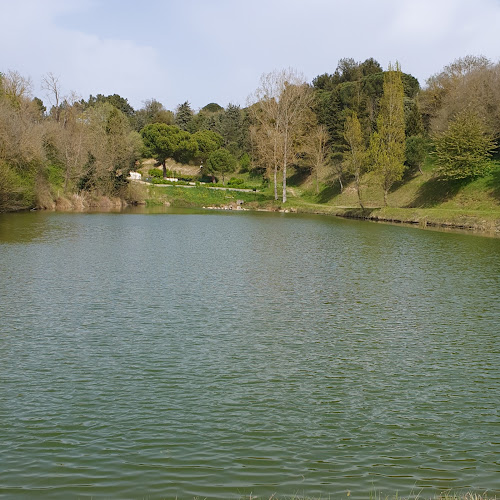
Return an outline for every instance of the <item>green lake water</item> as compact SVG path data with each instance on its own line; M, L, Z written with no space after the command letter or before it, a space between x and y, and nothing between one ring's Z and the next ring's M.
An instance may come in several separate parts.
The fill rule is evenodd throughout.
M500 493L500 239L423 230L317 216L258 213L32 213L0 215L0 498L59 499L262 498L294 495L327 498L368 498L375 495L430 496L445 490Z

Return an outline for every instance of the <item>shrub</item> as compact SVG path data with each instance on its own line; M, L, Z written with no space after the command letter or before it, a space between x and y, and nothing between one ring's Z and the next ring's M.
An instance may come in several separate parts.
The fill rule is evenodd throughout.
M162 170L154 168L155 169L149 169L148 171L148 175L153 178L162 178L163 176ZM167 175L168 177L168 173L167 171Z
M447 131L435 138L435 142L438 170L441 177L452 180L469 179L483 176L488 173L490 166L489 156L496 145L492 139L486 132L483 124L475 112L467 110L457 115L450 124Z
M232 177L228 182L228 185L231 186L241 186L245 183L244 180L245 179Z

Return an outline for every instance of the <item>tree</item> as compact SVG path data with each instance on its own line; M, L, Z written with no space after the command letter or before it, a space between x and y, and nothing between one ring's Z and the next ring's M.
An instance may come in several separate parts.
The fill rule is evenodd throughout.
M221 112L218 116L217 132L224 138L224 145L233 155L238 156L240 155L244 147L245 137L247 130L243 122L243 115L239 106L229 103L226 109Z
M198 155L198 144L194 137L188 132L180 130L175 136L176 143L173 154L173 159L180 163L187 163L191 161L195 157Z
M88 107L93 106L107 102L109 103L119 110L128 117L131 118L134 114L134 109L129 103L127 99L115 93L116 94L105 96L102 94L97 94L97 96L90 95L87 103L86 104Z
M220 111L223 111L224 108L218 104L216 103L211 102L203 107L201 110L202 111L210 113L216 113Z
M189 124L192 120L194 114L189 102L185 101L184 103L180 104L177 108L175 115L175 123L181 130L188 131Z
M275 191L276 197L276 174L280 167L282 171L282 195L283 203L287 202L287 168L295 158L295 145L303 132L303 126L304 117L310 110L313 99L311 88L305 83L304 77L291 68L266 74L261 77L261 87L255 92L256 104L253 108L254 117L265 132L259 135L260 139L268 142L268 147L261 147L257 150L267 150L272 149L275 163L274 167Z
M130 123L126 115L105 100L89 108L83 116L86 124L85 131L85 145L88 159L92 157L92 161L87 161L82 178L89 179L86 184L102 194L113 194L124 185L126 176L138 158L140 141L136 132L132 130Z
M158 123L146 125L141 132L146 150L144 154L148 154L155 158L162 166L163 170L163 177L166 178L166 158L172 158L179 162L186 163L192 159L198 152L198 146L196 141L191 134L180 129L177 126Z
M271 112L275 104L275 101L261 101L258 108L253 106L252 110L258 123L250 128L250 134L252 142L254 156L258 159L261 169L263 168L268 179L273 177L274 199L278 201L277 180L277 174L279 166L279 158L280 154L279 145L280 145L276 123L276 119L264 119L265 114L259 107L265 106L269 106Z
M387 195L394 182L401 180L405 168L404 164L405 156L405 136L404 95L400 66L397 62L394 68L390 63L388 70L384 75L383 96L380 103L380 110L377 120L377 131L371 135L369 154L372 163L371 168L378 178L384 193L384 204L387 205Z
M320 174L324 169L328 162L329 150L328 142L329 136L327 129L324 125L317 125L312 131L309 136L309 151L308 151L311 161L312 168L315 177L316 193L319 194L319 178Z
M224 141L223 137L219 134L210 130L200 130L193 134L193 139L197 142L198 150L198 156L201 161L206 161L211 153L222 147Z
M141 132L145 147L148 150L145 152L155 158L157 162L161 164L163 169L163 178L167 178L166 167L166 159L173 156L176 146L175 136L179 130L178 128L172 125L168 125L161 123L153 123L144 127Z
M421 112L420 111L417 102L412 100L412 101L405 103L405 133L407 137L414 136L419 136L423 135L424 131Z
M48 99L54 111L53 115L55 120L59 123L60 117L60 104L64 98L62 95L59 80L60 79L50 72L42 77L42 89L46 91Z
M453 180L464 179L471 179L485 175L488 171L490 164L488 160L492 150L497 146L490 136L486 131L483 124L475 112L467 110L457 115L446 132L435 137L436 156L440 175L444 178Z
M422 165L424 161L427 154L427 142L426 138L421 135L414 135L406 138L405 150L406 164L412 169L417 168L421 175L423 174Z
M472 106L484 120L489 129L496 137L500 137L500 106L499 102L500 74L500 64L493 65L485 56L469 56L458 59L444 68L440 73L432 76L427 80L425 89L419 97L420 104L426 127L429 132L436 134L444 132L453 118L460 112Z
M33 84L30 78L23 77L18 71L9 70L6 74L1 75L0 83L1 85L0 94L9 100L11 105L18 109L25 105L32 94Z
M366 157L366 150L362 133L361 126L356 113L353 112L351 115L347 116L344 128L344 138L347 145L344 155L344 160L343 162L346 170L355 177L355 181L356 189L360 206L363 207L360 190L360 179L365 167Z
M34 97L32 101L34 105L36 110L37 110L39 119L43 119L45 115L47 109L41 99L37 97Z
M207 165L206 172L213 175L216 174L221 174L223 185L224 183L224 178L225 174L229 173L234 172L236 168L237 162L233 155L227 150L222 148L211 153L207 161Z
M172 111L167 110L160 102L155 99L149 99L143 102L143 108L135 112L135 113L132 117L132 122L135 130L140 131L147 125L154 123L163 123L169 125L173 125L175 120Z

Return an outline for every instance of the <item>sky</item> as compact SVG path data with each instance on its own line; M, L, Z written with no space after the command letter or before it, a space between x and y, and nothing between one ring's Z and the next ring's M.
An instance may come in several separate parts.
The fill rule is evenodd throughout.
M335 72L339 59L350 57L360 62L373 56L384 68L398 60L404 72L413 74L423 86L428 77L439 72L456 59L468 55L483 55L497 63L500 58L500 0L167 0L0 0L0 72L17 71L33 81L33 94L48 104L48 98L41 86L43 76L51 73L57 77L63 94L75 93L86 100L90 94L120 94L136 109L143 107L144 101L154 98L171 110L187 100L195 111L213 101L225 107L230 103L246 106L249 96L257 89L262 74L285 68L295 68L310 83L316 75Z

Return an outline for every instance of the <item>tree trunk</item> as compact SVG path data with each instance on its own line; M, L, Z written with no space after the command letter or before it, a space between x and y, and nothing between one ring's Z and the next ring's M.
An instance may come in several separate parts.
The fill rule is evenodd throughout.
M163 179L166 179L167 176L166 171L166 162L164 161L162 162L163 174Z
M275 162L274 171L274 198L276 202L278 200L277 185L277 165Z
M283 166L283 186L282 184L283 198L282 196L283 203L286 203L287 199L286 184L286 174L287 170L286 159Z
M388 189L386 188L384 188L384 206L387 206L388 205L387 201Z
M364 207L361 199L360 186L360 182L359 175L357 175L356 178L356 187L358 198L359 204L362 209L364 209Z

